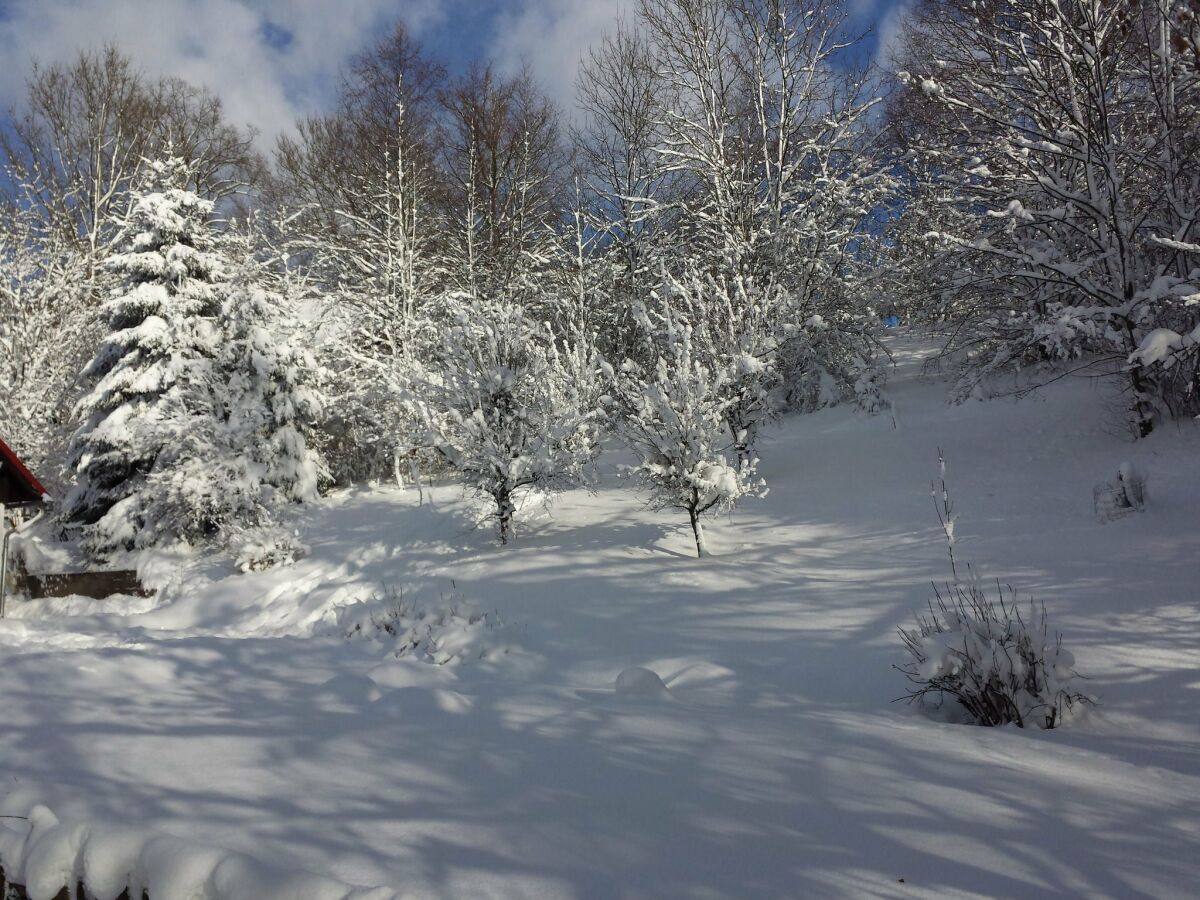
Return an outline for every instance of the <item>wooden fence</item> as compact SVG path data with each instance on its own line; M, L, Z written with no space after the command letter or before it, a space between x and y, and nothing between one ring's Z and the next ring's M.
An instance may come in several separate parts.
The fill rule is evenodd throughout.
M71 573L39 574L23 574L17 576L17 591L33 599L78 595L100 599L116 594L124 594L147 597L153 593L142 586L135 571L129 570L115 570Z

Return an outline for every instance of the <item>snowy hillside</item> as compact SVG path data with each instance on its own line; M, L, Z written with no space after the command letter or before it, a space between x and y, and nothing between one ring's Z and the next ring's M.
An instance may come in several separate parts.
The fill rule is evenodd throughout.
M1132 443L1104 410L1106 399L1087 379L1060 381L1027 400L946 405L946 384L920 377L927 344L900 336L889 391L896 415L865 416L847 406L789 419L763 436L760 471L771 491L709 526L710 558L696 559L686 515L647 510L606 459L596 492L569 491L548 511L526 512L511 546L500 547L453 485L435 488L432 504L391 486L337 493L305 513L302 538L311 553L293 566L244 576L226 562L155 556L145 572L162 586L158 600L65 600L18 603L0 630L0 815L25 816L42 803L62 821L109 823L182 838L180 847L225 848L282 868L420 898L779 897L1192 897L1200 880L1200 429L1188 421ZM956 553L983 575L1043 601L1098 705L1064 729L980 728L937 721L893 700L905 692L898 634L950 571L928 488L942 447L959 518ZM1100 525L1093 512L1092 488L1129 459L1148 479L1147 512ZM28 821L0 818L0 852L12 863ZM370 627L399 602L407 613L389 635ZM311 897L343 897L345 888L312 882ZM395 657L413 632L434 640ZM207 873L220 855L209 851L191 871ZM345 637L357 622L381 638ZM69 872L76 842L56 849ZM273 885L278 897L302 896L300 887Z

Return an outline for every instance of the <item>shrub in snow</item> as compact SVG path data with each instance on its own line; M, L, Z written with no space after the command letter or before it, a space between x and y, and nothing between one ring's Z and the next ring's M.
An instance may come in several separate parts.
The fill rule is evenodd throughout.
M643 306L635 311L643 335L645 363L627 360L612 375L613 386L608 401L615 430L640 459L631 471L648 494L648 504L655 509L676 508L687 512L699 557L706 553L702 521L705 515L731 510L743 496L765 494L765 481L755 477L756 458L739 458L739 437L729 432L727 413L735 398L729 387L736 379L736 360L725 365L704 358L692 341L692 326L669 306L653 319Z
M1074 657L1061 646L1061 635L1049 631L1044 605L1035 605L1031 598L1028 618L1022 615L1009 588L1008 600L998 584L995 599L977 584L948 586L945 594L935 589L936 600L930 602L928 615L918 615L915 629L898 629L912 660L898 667L914 685L906 696L909 701L942 703L947 696L958 702L975 723L982 725L1011 724L1049 729L1061 724L1074 709L1093 700L1075 688Z
M434 605L425 605L407 599L402 592L388 590L382 597L373 596L369 601L352 604L337 611L337 625L348 638L364 637L391 645L396 657L408 657L439 665L450 664L465 660L488 660L509 653L509 646L497 639L504 625L496 611L486 612L471 608L462 597L442 598Z
M586 386L579 384L549 329L537 326L513 303L469 299L452 310L452 321L431 365L417 368L412 382L415 404L430 433L430 442L470 489L493 500L501 543L508 543L520 494L536 488L545 495L581 482L598 449L597 411L587 409L581 401Z
M235 565L240 572L260 571L290 564L306 556L309 548L299 540L294 533L283 527L276 525L268 525L243 531L234 539Z
M1074 688L1074 657L1062 647L1059 633L1050 634L1044 605L1036 606L1031 597L1028 621L1022 614L1009 587L1008 600L998 582L995 599L975 580L959 583L954 551L956 517L946 481L946 461L939 447L939 481L932 483L931 494L946 543L954 583L946 586L945 595L935 587L935 600L928 603L929 615L918 615L915 629L898 629L912 660L897 667L915 685L906 696L910 702L928 703L933 698L940 706L947 695L957 701L974 722L983 725L1017 724L1053 729L1077 706L1093 702Z

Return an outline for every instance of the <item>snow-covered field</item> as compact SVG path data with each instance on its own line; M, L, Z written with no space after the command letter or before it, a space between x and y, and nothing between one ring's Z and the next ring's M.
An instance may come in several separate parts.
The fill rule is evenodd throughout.
M1200 891L1200 431L1186 422L1134 444L1119 433L1091 381L1061 381L1028 400L945 405L944 385L919 378L923 343L900 337L890 391L897 415L868 418L846 407L785 421L760 450L770 495L709 526L710 559L696 560L685 516L649 512L609 466L594 493L574 492L524 522L515 545L500 548L451 485L435 489L433 506L391 486L335 494L308 515L303 536L311 555L286 569L236 576L227 563L158 559L154 576L166 584L158 601L46 601L17 605L0 629L0 814L25 815L40 802L63 820L133 826L353 884L393 888L398 896L459 898L1052 896L1189 897ZM940 445L958 510L958 559L1043 601L1099 705L1071 727L1048 732L944 724L891 701L905 691L897 630L949 571L928 488ZM343 637L355 614L337 608L400 590L412 608L456 608L442 645L396 659L388 642ZM1148 477L1148 511L1101 526L1093 515L1092 488L1128 459ZM614 691L617 675L635 665L658 672L668 691ZM0 819L0 833L22 834L27 822ZM337 889L313 883L311 896L337 896ZM448 666L428 661L463 646ZM464 627L470 609L491 615Z

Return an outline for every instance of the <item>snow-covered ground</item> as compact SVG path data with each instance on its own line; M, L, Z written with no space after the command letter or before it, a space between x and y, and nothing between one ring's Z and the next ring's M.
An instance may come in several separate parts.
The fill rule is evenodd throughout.
M416 493L387 487L336 494L308 515L303 536L311 555L288 568L242 576L223 563L160 559L161 601L48 601L18 605L0 629L0 814L23 815L42 802L64 821L119 823L405 896L454 898L1055 896L1190 897L1200 886L1200 427L1183 422L1135 444L1119 433L1094 382L1065 380L1028 399L946 406L944 386L918 377L926 345L900 336L890 391L897 415L867 418L846 407L786 421L760 449L770 494L709 527L711 558L695 560L685 516L649 512L611 470L593 493L573 492L525 522L515 545L500 548L450 485L418 508ZM1044 602L1099 706L1070 727L1050 732L944 724L891 701L905 691L897 630L949 571L928 488L941 446L958 514L958 558ZM461 629L488 658L435 665L419 652L395 659L391 643L342 637L352 615L337 607L402 590L410 605L492 613L482 625ZM1092 512L1092 488L1129 459L1148 477L1147 512L1100 525ZM668 690L628 673L616 692L617 675L637 665L658 673Z

